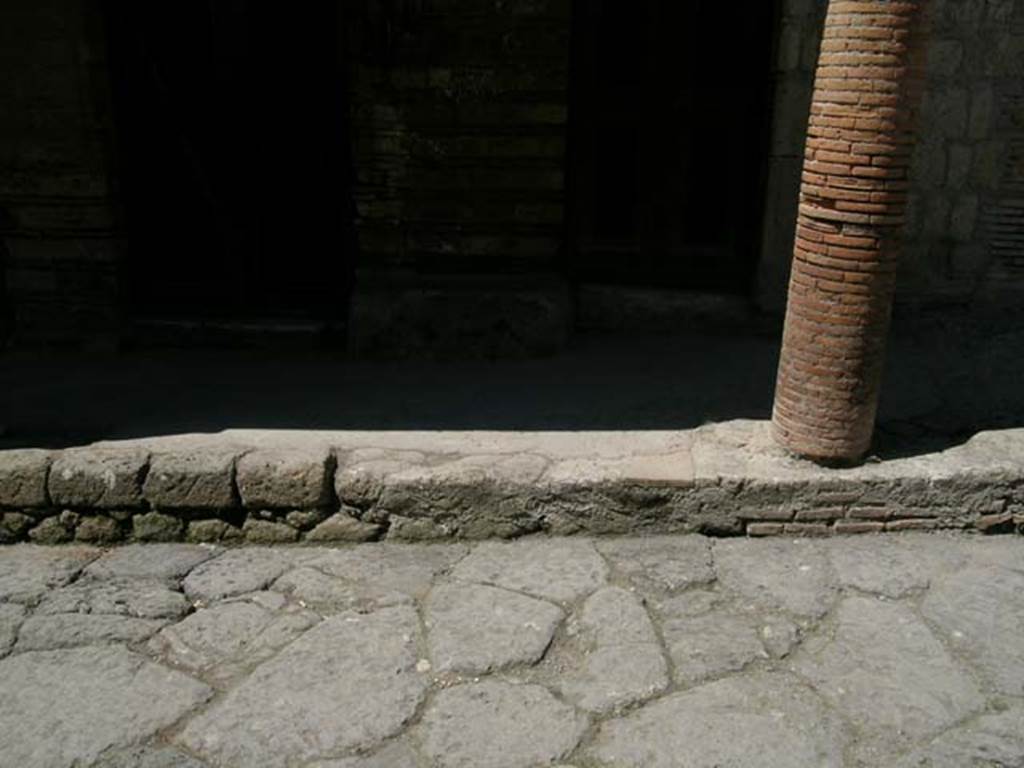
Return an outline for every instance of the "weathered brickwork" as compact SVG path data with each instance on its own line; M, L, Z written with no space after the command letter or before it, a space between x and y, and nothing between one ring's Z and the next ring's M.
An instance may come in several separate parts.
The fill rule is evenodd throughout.
M872 436L906 207L909 165L915 139L927 39L920 24L927 2L834 2L830 4L819 57L804 160L794 256L773 421L778 440L796 453L817 459L834 460L859 459L868 449Z

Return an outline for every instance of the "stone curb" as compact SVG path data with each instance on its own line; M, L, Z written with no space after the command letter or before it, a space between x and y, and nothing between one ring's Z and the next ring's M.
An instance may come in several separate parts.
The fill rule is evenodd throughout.
M59 451L19 450L0 452L0 543L30 539L41 543L193 540L261 543L506 538L532 533L571 534L684 533L815 536L932 529L973 529L988 533L1024 531L1024 429L980 433L966 443L938 453L869 463L853 469L827 469L786 456L771 442L766 422L732 421L680 432L534 433L268 432L240 431L98 444Z

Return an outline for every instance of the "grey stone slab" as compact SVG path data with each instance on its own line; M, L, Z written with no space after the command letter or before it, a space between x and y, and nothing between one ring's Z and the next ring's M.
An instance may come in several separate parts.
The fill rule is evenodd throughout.
M143 490L146 500L156 509L228 509L237 505L234 482L235 462L242 450L197 444L195 447L154 453L150 460L150 469L146 477Z
M236 471L236 481L242 504L249 509L299 509L323 507L331 502L334 460L328 447L314 448L257 449L247 453L238 459Z
M258 602L249 600L234 600L196 611L180 622L164 629L149 642L149 649L169 663L203 677L213 683L224 683L263 662L318 622L319 618L310 612L292 608L281 611L270 610Z
M598 540L594 543L598 549L609 561L614 569L639 588L669 591L681 590L693 586L711 583L715 578L712 561L710 541L705 536L660 536Z
M4 695L0 697L0 751L6 764L20 768L72 768L93 763L105 752L143 743L157 732L168 727L208 699L213 692L207 686L183 674L149 662L145 658L120 647L91 646L79 649L23 653L0 660L0 680L4 681Z
M896 763L894 768L996 768L1024 766L1024 706L1017 704L1002 711L987 713L940 735L932 742L911 752Z
M376 608L413 603L414 598L408 594L370 582L352 581L327 574L313 567L303 566L287 572L274 582L272 589L292 596L296 600L325 614L351 610L368 611Z
M479 545L453 569L452 577L459 580L493 585L564 603L572 602L593 592L605 583L609 569L590 541L575 539L526 539L512 542L486 542Z
M397 732L413 717L427 686L415 671L418 619L413 609L395 606L364 615L352 613L332 617L310 630L256 670L215 705L190 722L178 739L183 746L218 765L236 765L248 768L282 768L358 749L370 749Z
M26 612L24 607L18 604L0 604L0 656L5 655L14 644Z
M517 685L495 680L453 687L439 691L425 711L415 733L422 753L436 768L530 768L551 763L568 755L578 744L587 725L587 719L556 699L544 688L534 685Z
M51 501L58 506L111 509L128 509L143 506L142 484L148 469L149 452L138 448L113 449L90 446L65 450L55 455L49 475L48 488Z
M564 615L562 610L548 602L498 588L475 584L445 584L434 587L426 601L424 614L431 659L437 672L457 672L467 674L482 674L514 665L535 663L542 657Z
M928 587L933 570L931 559L926 553L926 548L909 546L905 541L897 537L850 537L828 542L828 550L830 559L840 585L875 594L897 599Z
M760 627L754 617L725 610L717 610L697 616L666 616L661 625L665 643L675 669L674 677L678 684L691 686L743 670L752 663L770 657L762 642Z
M979 565L963 569L939 579L922 602L922 614L945 635L949 642L976 666L995 689L1007 695L1024 697L1024 573L992 565Z
M142 643L166 624L166 620L137 618L119 615L70 613L53 615L35 615L25 621L20 630L16 651L48 650L86 645L123 643L128 644Z
M154 619L163 618L175 619L185 615L191 608L184 595L168 588L164 581L157 579L120 579L84 579L48 593L41 601L36 611L36 615L49 615L66 613L106 614Z
M0 451L0 507L21 508L44 507L48 505L47 487L47 477L52 458L51 452L39 449L18 449Z
M815 618L822 616L830 609L836 598L834 577L821 542L804 540L772 539L757 540L725 539L716 542L713 549L716 571L721 585L759 603L780 608L800 617Z
M93 768L207 768L200 761L173 748L148 746L135 748L105 755Z
M309 560L306 565L317 568L327 573L350 581L373 585L383 590L400 592L417 597L425 596L435 576L447 571L466 554L466 548L461 545L442 545L379 543L371 543L344 549L330 550Z
M389 744L372 754L350 757L336 760L318 761L311 764L307 768L416 768L424 764L410 745L403 740Z
M795 658L795 669L805 678L865 736L865 753L861 756L868 764L884 764L892 751L906 748L913 741L933 736L984 707L984 699L971 677L960 667L926 626L905 605L864 597L848 597L837 608L833 635L823 640L820 647L808 647Z
M813 694L786 674L766 674L743 678L731 678L661 698L628 715L604 722L586 751L590 765L612 768L718 768L726 766L768 768L842 768L846 736L836 717Z
M291 567L296 557L295 551L252 547L243 549L229 550L216 558L200 564L185 577L183 584L186 595L192 600L199 600L207 603L227 597L265 589L286 570Z
M668 667L654 627L641 601L635 594L618 587L604 587L588 598L568 626L568 636L577 649L578 659L556 683L563 696L580 708L592 713L603 714L644 701L668 686Z
M0 600L26 603L35 602L49 590L67 584L91 561L101 553L92 547L79 546L54 549L29 545L16 545L9 547L0 548Z
M174 581L180 580L198 565L220 554L223 550L216 547L185 544L174 544L153 543L142 545L128 545L110 550L86 568L86 575L96 578L153 578Z
M640 599L629 591L618 587L605 587L591 595L581 607L578 618L570 625L570 631L581 634L586 643L597 646L608 645L651 644L659 641L649 616Z
M558 682L558 689L563 697L581 709L598 715L605 714L645 701L666 688L669 683L668 666L660 645L648 644L615 645L599 647L585 655L579 669L574 671Z

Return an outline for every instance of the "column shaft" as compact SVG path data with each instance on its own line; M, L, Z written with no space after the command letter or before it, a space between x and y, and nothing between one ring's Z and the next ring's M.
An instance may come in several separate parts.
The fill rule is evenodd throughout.
M773 415L775 439L794 453L822 462L849 462L862 458L869 448L875 420L908 187L908 175L923 76L924 20L927 1L832 0L829 4L809 120L792 271Z

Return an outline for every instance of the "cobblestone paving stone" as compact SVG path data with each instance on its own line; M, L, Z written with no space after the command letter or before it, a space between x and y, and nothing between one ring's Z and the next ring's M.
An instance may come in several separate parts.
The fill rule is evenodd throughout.
M219 548L206 545L158 544L114 548L13 546L0 550L0 765L21 768L704 768L719 766L957 768L1024 766L1024 537L915 533L815 540L708 539L698 536L604 539L528 539L471 545L367 543L338 547Z

